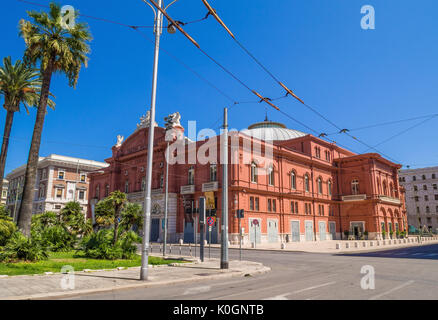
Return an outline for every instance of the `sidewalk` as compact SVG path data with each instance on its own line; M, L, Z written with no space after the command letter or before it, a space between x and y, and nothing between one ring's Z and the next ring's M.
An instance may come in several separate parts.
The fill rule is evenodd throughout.
M430 238L423 238L420 244L417 237L411 237L408 239L376 240L333 240L317 241L282 243L267 243L257 244L255 248L253 248L252 244L246 243L242 244L242 250L285 251L299 252L320 253L339 253L363 251L374 251L425 245L438 244L438 237ZM178 252L180 244L172 244L172 248L173 252ZM159 250L162 244L154 243L153 248L154 252ZM239 249L239 245L230 244L228 248ZM194 249L193 244L182 244L182 248L190 246ZM220 248L220 244L212 244L211 248ZM199 251L199 243L197 247ZM208 248L208 243L205 247Z
M158 286L209 279L217 279L229 277L251 275L268 272L270 268L266 267L259 263L246 261L230 261L228 270L223 270L219 269L219 259L207 259L202 263L196 260L186 263L149 267L149 280L145 282L139 280L140 267L136 267L119 270L112 270L80 272L74 272L74 289L62 289L62 283L69 283L65 280L73 276L73 274L60 274L62 273L43 275L12 276L0 278L0 300L22 300L56 298L126 289ZM169 256L169 258L180 258L177 256Z

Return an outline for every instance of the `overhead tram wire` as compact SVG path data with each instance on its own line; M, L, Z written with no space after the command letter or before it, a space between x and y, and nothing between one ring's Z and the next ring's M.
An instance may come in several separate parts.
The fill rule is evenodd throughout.
M405 129L398 133L386 139L374 146L375 147L376 147L385 143L407 132L429 121L438 116L438 114L434 115L406 129ZM368 148L365 152L369 150Z
M273 107L287 117L292 120L311 131L317 135L318 132L285 112L280 110L279 108L270 102L276 100L284 98L288 96L289 92L284 96L274 99L267 98L262 96L253 90L230 71L209 55L204 50L200 48L199 44L180 27L177 22L168 16L166 12L162 12L171 22L175 24L175 27L179 30L206 56L243 86L261 99L257 102L264 102ZM256 101L237 102L195 71L175 56L164 49L160 49L164 52L176 60L202 80L219 92L234 104L252 103L256 103ZM144 38L151 42L152 41L139 30L137 26L118 22L113 20L86 15L80 13L77 15L103 22L114 24L126 27L132 30L136 31L144 36ZM17 0L17 1L31 4L47 8L48 6L37 3L24 0ZM331 139L324 138L330 142L335 143L345 148L348 148ZM157 8L156 1L150 0L153 5ZM350 148L354 153L359 153L355 151Z
M209 11L223 27L229 34L238 45L252 58L265 72L287 92L287 96L289 94L299 101L305 106L313 112L339 130L342 131L342 129L337 125L314 108L306 103L294 94L295 93L285 85L266 67L238 40L230 30L223 22L217 14L215 9L212 8L210 4L206 0L202 0L202 1ZM395 160L380 151L369 145L364 142L356 137L349 134L345 131L344 133L348 136L362 144L376 151L390 159Z

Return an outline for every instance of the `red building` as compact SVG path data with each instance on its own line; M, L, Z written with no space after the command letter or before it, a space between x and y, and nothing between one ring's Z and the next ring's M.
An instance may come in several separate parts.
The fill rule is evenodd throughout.
M244 209L244 217L241 221L245 242L316 241L345 238L345 230L358 237L367 233L369 239L380 239L384 230L388 233L407 230L407 222L403 189L399 186L398 170L402 167L385 159L378 154L372 153L358 155L352 152L308 134L287 128L282 124L265 120L239 132L230 133L228 169L229 181L229 240L237 244L239 231L236 209ZM174 161L177 157L179 162L169 165L169 181L168 240L176 242L182 239L186 242L193 242L194 211L201 196L214 197L216 222L212 232L212 242L218 242L220 234L222 170L219 137L194 142L184 137L172 142L171 153ZM143 204L145 183L148 125L148 120L142 117L142 122L134 133L123 142L119 139L118 144L112 148L112 156L105 160L109 165L103 172L90 174L89 216L94 219L94 205L114 190L120 190L127 193L129 201ZM153 171L152 184L151 241L160 241L162 237L162 223L164 219L164 197L166 161L165 156L166 148L165 129L155 125ZM176 126L180 133L185 132L182 127ZM263 153L257 155L258 146Z

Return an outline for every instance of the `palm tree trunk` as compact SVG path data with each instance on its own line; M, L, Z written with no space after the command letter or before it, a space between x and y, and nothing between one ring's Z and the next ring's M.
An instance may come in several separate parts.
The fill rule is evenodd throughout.
M42 75L42 81L41 94L36 117L27 164L26 169L22 200L18 217L18 226L19 228L25 236L30 236L30 232L33 204L35 193L35 185L39 159L39 153L41 138L47 106L53 67L53 58L48 64Z
M114 246L117 241L118 237L119 219L121 206L115 208L115 213L114 226L114 230L113 245L114 243Z
M11 130L13 122L14 115L14 111L9 110L11 108L9 108L6 116L6 120L4 130L3 140L1 149L0 160L0 197L2 193L2 192L4 173L5 166L7 155L9 140Z

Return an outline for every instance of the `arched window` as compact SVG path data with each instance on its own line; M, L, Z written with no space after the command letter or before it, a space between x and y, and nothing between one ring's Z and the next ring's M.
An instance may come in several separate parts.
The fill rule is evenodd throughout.
M110 187L109 184L106 184L105 189L105 197L109 196L109 191Z
M217 181L217 165L215 164L211 164L210 167L210 181Z
M383 194L386 195L387 195L387 185L385 180L383 183Z
M359 194L359 180L355 179L354 179L351 184L352 190L352 194L355 195Z
M322 185L322 179L319 177L317 180L318 190L318 194L322 194L323 193L322 188L323 190Z
M100 199L100 185L97 185L95 188L95 198Z
M191 166L188 171L188 185L193 185L194 183L194 174L195 174L193 166Z
M309 192L310 188L309 187L309 177L307 173L304 178L305 190L307 192Z
M251 167L251 182L256 183L257 183L257 166L255 162L252 162Z
M394 197L394 188L392 182L390 184L390 188L389 193L391 197Z
M125 185L125 193L129 193L129 180L126 180Z
M142 177L141 186L141 190L144 191L145 190L146 182L146 177Z
M291 173L291 189L294 189L295 191L296 187L296 174L293 170Z
M272 166L270 166L268 170L268 181L269 185L273 186L274 184L274 170Z
M328 184L327 182L328 188L328 195L331 196L332 196L332 184L331 180L328 180Z

